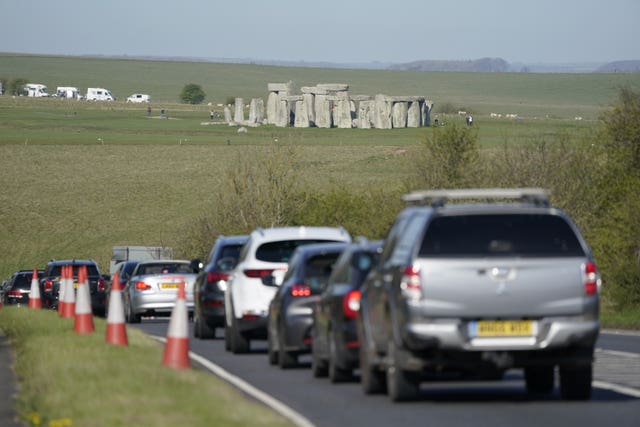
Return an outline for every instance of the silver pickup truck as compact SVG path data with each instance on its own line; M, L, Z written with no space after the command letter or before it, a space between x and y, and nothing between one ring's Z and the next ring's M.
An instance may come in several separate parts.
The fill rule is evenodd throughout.
M561 397L573 400L590 398L594 346L599 333L599 309L600 277L589 248L574 224L564 212L549 205L547 192L541 189L426 190L409 194L403 198L413 205L401 212L386 238L380 261L363 285L358 330L361 343L360 357L363 390L368 394L387 390L392 401L407 400L417 397L420 382L444 373L498 380L507 369L523 368L528 393L549 394L554 390L556 367L559 372Z

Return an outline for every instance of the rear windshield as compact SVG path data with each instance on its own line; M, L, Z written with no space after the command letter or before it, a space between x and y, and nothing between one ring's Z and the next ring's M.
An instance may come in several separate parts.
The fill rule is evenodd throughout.
M290 259L292 254L297 247L308 244L334 242L333 241L323 240L287 240L285 241L279 241L264 243L256 250L256 259L267 262L287 263Z
M220 258L232 258L236 260L240 257L239 256L241 250L243 246L242 244L238 245L230 245L223 247L220 254Z
M434 219L429 226L425 234L419 254L424 257L492 257L511 256L534 257L573 257L585 255L583 248L569 224L561 217L550 215L491 215L445 216Z
M94 265L85 265L87 269L87 272L88 276L98 276L99 274L97 267ZM61 274L61 266L54 266L51 271L51 275L54 276L60 276ZM74 265L73 268L74 276L78 276L78 271L80 267L79 265Z
M139 275L170 274L177 273L191 273L193 272L189 264L181 263L154 263L152 264L148 264L140 265L137 271L138 276Z
M20 274L16 275L13 283L13 287L16 288L25 289L30 288L33 274L29 273L30 274Z
M320 291L327 282L332 271L334 265L341 253L331 253L329 254L323 254L310 257L305 263L304 282L314 291Z

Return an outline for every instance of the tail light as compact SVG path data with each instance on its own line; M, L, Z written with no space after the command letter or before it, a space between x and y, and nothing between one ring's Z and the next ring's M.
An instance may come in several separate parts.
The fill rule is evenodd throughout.
M18 298L22 297L22 293L18 290L10 290L8 294L9 297L18 297Z
M103 278L99 278L97 284L97 291L102 292L106 291L106 284L104 279Z
M207 282L210 283L214 283L220 281L224 281L228 280L229 276L229 274L228 273L216 272L209 272L207 275Z
M148 284L142 281L138 281L137 283L136 281L136 290L142 290L140 291L152 289L150 288L152 287Z
M596 295L598 292L599 282L600 280L596 264L590 261L585 264L584 268L585 280L584 285L585 295Z
M243 272L247 277L252 278L262 278L267 276L273 272L273 269L248 269L243 271Z
M47 292L52 292L53 288L53 281L49 279L47 279L44 284L44 291Z
M308 285L304 284L294 284L291 289L291 295L294 297L307 297L311 295L311 289Z
M359 290L353 290L343 296L343 312L344 316L348 319L354 319L358 316L360 305L361 294Z
M419 268L412 266L406 266L401 279L400 286L401 292L403 296L407 299L416 301L421 299L422 295L422 289L420 277L420 272Z

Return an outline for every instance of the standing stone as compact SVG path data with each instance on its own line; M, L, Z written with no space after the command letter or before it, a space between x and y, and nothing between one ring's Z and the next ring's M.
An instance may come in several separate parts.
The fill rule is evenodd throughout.
M287 101L280 98L277 102L276 115L276 119L274 124L279 127L287 127L290 123L290 113Z
M310 93L303 93L303 102L305 103L305 107L307 114L310 127L311 126L315 126L315 96Z
M425 101L421 103L422 123L423 126L430 126L430 113L432 109L434 104L432 101L426 100Z
M392 106L392 128L403 128L407 127L407 120L408 102L395 102Z
M295 110L294 127L301 128L308 128L310 125L309 114L308 116L307 106L306 102L302 100L295 102Z
M380 129L392 129L391 110L391 103L385 95L379 94L375 96L375 116L374 127Z
M262 123L264 118L264 101L260 98L253 98L250 103L249 120L250 123Z
M349 98L347 92L341 92L337 97L333 111L333 123L339 128L352 128L351 111L351 106Z
M358 128L369 129L373 127L375 118L374 116L375 108L375 101L371 100L364 100L359 103L357 124L358 122Z
M421 115L420 102L415 100L414 102L410 102L407 114L407 127L412 128L416 128L422 125Z
M228 106L225 106L224 109L224 119L227 124L229 124L232 120L231 112Z
M277 112L278 96L277 92L271 91L268 96L267 101L267 124L276 124Z
M332 114L333 102L328 99L326 95L315 95L315 122L317 127L322 128L332 128Z
M235 106L234 121L238 123L243 123L244 121L244 103L243 98L236 98L235 101Z

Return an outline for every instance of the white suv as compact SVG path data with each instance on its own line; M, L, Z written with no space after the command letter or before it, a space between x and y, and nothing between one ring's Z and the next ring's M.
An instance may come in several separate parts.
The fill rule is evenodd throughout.
M351 242L351 237L345 229L334 227L311 227L301 226L263 229L257 229L251 233L239 256L238 263L229 278L228 286L225 296L225 348L235 353L245 353L249 351L251 339L266 339L268 306L275 293L277 288L263 284L262 278L268 276L275 270L286 270L291 255L298 246L315 243L334 242Z

